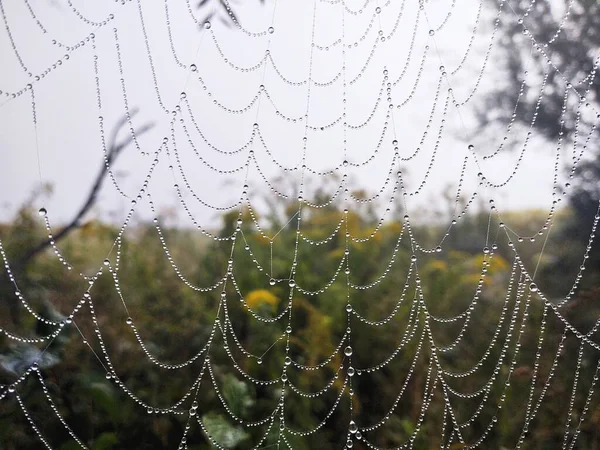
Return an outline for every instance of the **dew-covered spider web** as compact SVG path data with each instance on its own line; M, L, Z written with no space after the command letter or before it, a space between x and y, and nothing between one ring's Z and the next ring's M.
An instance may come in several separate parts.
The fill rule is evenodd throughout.
M228 3L183 1L55 2L0 0L2 65L0 101L3 168L39 184L51 177L75 182L45 201L35 200L35 219L50 243L44 253L47 276L23 287L21 256L0 232L5 292L22 310L21 321L3 322L1 346L27 352L0 390L4 435L26 429L40 448L126 448L111 437L99 439L86 416L107 415L117 423L120 412L106 406L108 391L131 417L145 416L146 432L159 430L180 448L501 448L532 448L550 416L562 448L579 448L578 439L600 422L594 390L598 377L599 317L586 317L578 298L600 213L581 232L590 237L561 284L561 295L549 295L538 274L550 255L560 259L561 243L551 238L582 162L589 158L600 115L589 101L598 66L598 55L583 77L569 79L552 49L561 44L574 1L560 11L554 36L544 42L535 34L534 0L524 9L511 0L457 2L453 0L323 0ZM502 115L508 117L494 132L479 127L473 109L491 84L499 83L495 63L504 22L518 26L524 55L532 61L516 78L501 81L519 87ZM107 222L101 259L80 263L98 239L79 216L73 225L80 240L60 240L65 221L96 182L93 200L122 205ZM542 136L537 120L549 108L558 108L561 131L552 142ZM510 201L536 194L540 211L516 224ZM92 370L103 375L83 382L97 391L76 390L71 380ZM87 365L59 368L61 355L77 355ZM525 98L533 106L526 124L515 120ZM39 292L60 285L66 290L43 303ZM548 92L558 90L560 105L547 103ZM469 254L456 250L457 242L477 248ZM78 399L85 408L63 401L62 394ZM22 198L24 194L11 189L2 198ZM436 216L423 215L427 208L444 210ZM47 301L60 311L48 315Z

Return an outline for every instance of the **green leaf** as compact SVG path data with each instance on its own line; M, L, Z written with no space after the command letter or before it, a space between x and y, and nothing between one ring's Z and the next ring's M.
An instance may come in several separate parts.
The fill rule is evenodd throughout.
M92 450L105 450L113 448L118 442L117 434L109 432L106 432L99 435L92 446Z
M27 369L37 362L41 369L49 368L59 363L59 358L52 353L48 351L42 354L38 348L30 344L24 343L13 343L9 345L8 352L4 354L0 354L0 367L6 371L14 374L19 375Z
M247 439L250 436L240 427L234 427L221 415L209 413L202 417L206 430L211 437L219 444L227 448L234 448L243 441Z
M59 447L59 450L80 450L81 448L79 444L74 440L71 440L66 442Z
M232 375L229 374L223 377L223 395L229 407L236 416L240 417L244 416L249 409L254 405L255 401L251 395L250 390L247 384L239 380Z
M94 408L102 409L110 418L114 422L118 422L121 414L121 406L117 396L112 388L105 383L101 382L94 382L87 385L94 403Z

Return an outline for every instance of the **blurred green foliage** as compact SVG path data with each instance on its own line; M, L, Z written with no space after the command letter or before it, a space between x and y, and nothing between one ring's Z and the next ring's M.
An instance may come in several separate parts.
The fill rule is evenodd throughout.
M295 221L284 227L298 206L291 202L275 206L258 220L269 235L279 233L272 246L272 276L283 281L270 286L271 252L269 241L259 234L247 210L243 216L243 239L238 238L234 250L234 278L247 303L242 303L231 281L226 284L226 308L231 326L224 319L219 290L199 293L183 283L165 255L153 223L138 223L125 234L118 277L128 313L116 292L114 280L106 272L93 287L92 297L105 344L120 380L143 401L160 408L174 404L190 388L202 367L203 355L190 365L174 371L159 368L146 358L125 318L131 316L147 349L161 361L176 364L192 358L208 341L217 314L228 338L217 330L210 352L214 381L230 411L242 420L255 421L269 416L280 401L281 384L253 384L240 371L262 381L280 377L285 353L286 319L267 323L255 319L246 308L261 316L274 317L284 311L289 295L288 279L296 241ZM412 253L405 233L389 275L371 288L350 290L351 307L366 320L379 321L396 311L381 327L374 327L352 315L352 364L359 372L352 379L354 417L361 428L374 425L387 415L410 372L410 377L396 408L383 426L366 435L374 445L391 448L414 438L414 448L439 448L444 412L443 394L439 383L422 425L418 426L432 354L426 338L418 358L413 359L426 323L422 310L414 316L415 277L409 279L406 299L398 305ZM188 415L149 414L105 376L104 370L74 327L69 325L46 351L39 365L50 395L69 426L90 449L145 449L178 448ZM59 245L74 269L68 273L50 251L29 262L17 278L21 290L35 310L48 317L66 317L80 299L87 285L75 272L94 273L111 249L119 229L104 223L90 220ZM430 314L448 318L469 309L480 275L489 214L473 213L462 218L444 244L444 252L419 255L419 275ZM350 399L347 388L332 416L326 417L343 389L347 365L340 351L321 370L288 369L291 384L305 392L316 392L332 383L324 395L308 399L287 388L285 407L286 426L297 431L311 430L327 419L317 432L306 437L286 436L294 449L327 449L344 447L350 418ZM325 292L312 296L294 292L289 356L302 365L318 365L334 353L347 329L347 285L343 271ZM481 297L458 347L439 356L442 366L454 372L468 369L483 356L495 332L505 300L514 253L500 237L483 285ZM516 445L523 422L544 305L533 297L521 340L521 348L504 407L483 448L511 448ZM183 276L194 286L211 286L226 272L232 241L215 242L183 227L162 228L169 250ZM523 449L560 448L580 341L569 334L558 369ZM198 390L198 414L213 439L229 448L246 449L257 445L268 425L246 428L235 422L224 408L207 371ZM558 300L568 292L580 262L570 272L554 269L581 258L581 246L570 243L567 231L572 221L569 210L562 210L541 261L539 284L549 299ZM350 281L357 286L370 285L385 271L403 228L401 217L387 221L369 241L350 244ZM296 281L306 290L319 290L332 280L343 256L345 226L334 238L316 247L300 240ZM32 417L53 447L65 450L78 447L54 415L34 374L18 389ZM482 412L465 431L466 442L473 442L483 433L494 414L508 371L524 307L515 308L513 291L499 336L504 336L514 310L516 326L510 348ZM41 445L11 395L0 403L0 447L4 449L38 449ZM12 223L1 226L0 236L9 258L14 258L43 237L43 227L27 204ZM587 273L582 289L565 311L566 318L586 333L600 314L598 272ZM37 346L13 343L0 336L0 383L11 383L38 355ZM304 211L301 231L312 240L326 239L344 214L334 202L327 207ZM541 393L564 329L550 311L534 399ZM6 301L0 303L0 327L32 338L49 332L23 310L17 325ZM504 341L491 349L491 358L471 377L449 379L449 384L460 393L476 392L489 380ZM600 409L596 398L582 427L578 448L597 448L600 443ZM375 231L377 212L372 208L348 213L348 233L367 239ZM598 355L585 348L572 428L577 424ZM522 235L533 234L545 220L543 211L506 214L503 218ZM416 220L411 231L423 245L434 247L446 230L440 224ZM462 322L431 325L437 346L449 345L460 335ZM86 306L75 317L75 322L97 353L101 353ZM451 399L458 421L467 421L482 399ZM205 434L193 420L186 442L191 450L211 448ZM535 267L543 239L518 248L526 268ZM229 236L236 226L237 213L225 214L218 235ZM262 446L276 444L279 431L278 416ZM4 273L0 286L2 299L15 295ZM395 353L413 317L414 337ZM260 361L241 352L232 338L232 329L239 344L254 355L263 355ZM368 448L358 440L353 448ZM265 269L257 271L253 258Z

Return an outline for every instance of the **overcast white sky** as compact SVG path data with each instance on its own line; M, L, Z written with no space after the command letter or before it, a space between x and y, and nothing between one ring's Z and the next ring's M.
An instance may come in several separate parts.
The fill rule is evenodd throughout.
M213 19L212 31L199 30L189 14L185 1L168 2L175 50L184 65L194 62L213 95L209 98L189 69L177 66L168 39L164 2L141 2L160 94L168 110L178 104L181 91L186 91L198 123L209 140L224 151L242 146L251 136L253 123L257 121L273 155L286 167L300 161L304 124L282 121L265 97L247 113L232 115L213 105L213 98L235 109L248 104L262 82L283 114L301 116L306 108L307 86L292 87L282 82L271 66L248 73L235 72L220 58L210 33L214 34L230 62L243 66L253 65L263 56L270 37L270 53L283 74L294 81L308 77L312 18L312 2L281 0L264 4L246 0L234 9L247 29L263 32L273 23L274 34L254 39ZM53 223L68 220L81 205L102 162L92 49L89 44L72 52L69 60L34 85L37 108L37 147L32 117L31 99L28 93L14 99L0 95L0 220L9 220L39 182L38 151L42 180L54 184L54 194L43 202ZM97 22L114 13L114 20L100 28L79 19L65 0L29 0L32 9L47 33L33 20L24 2L4 2L4 12L22 62L35 76L66 53L51 40L73 44L95 31L98 50L103 116L107 132L124 112L113 27L117 27L129 105L141 109L133 120L134 128L153 121L156 127L138 140L143 150L153 152L169 133L170 115L163 112L157 101L136 0L123 3L73 0L73 4L83 16ZM413 55L403 81L392 90L395 105L411 91L426 44L431 46L425 61L423 77L412 100L393 116L402 157L411 154L417 146L428 120L442 58L448 74L458 65L469 43L479 2L475 0L458 0L445 26L431 38L428 30L442 23L452 4L446 0L431 0L426 8L430 26L422 17L417 30ZM502 137L477 134L468 105L461 109L464 126L455 108L450 108L442 141L423 193L410 199L409 207L439 207L440 193L449 185L456 186L467 149L467 134L483 155L493 152ZM379 44L362 78L347 89L347 123L360 123L370 114L376 99L384 66L388 67L391 81L397 78L405 64L416 16L415 1L406 0L395 37ZM507 188L484 193L506 209L550 206L554 147L535 140L513 182ZM402 1L392 0L371 23L377 2L369 2L361 15L344 14L345 40L353 43L373 23L363 42L346 52L348 80L355 77L369 55L380 24L386 35L391 31L402 7ZM227 205L239 198L244 172L225 177L211 172L196 159L179 127L178 142L188 177L198 195L216 205ZM344 160L341 125L328 129L309 132L308 165L325 171ZM490 38L491 22L489 11L480 25L464 70L449 78L457 98L464 98L473 88ZM365 160L372 153L381 134L386 106L385 99L366 128L347 131L347 158L351 163ZM342 112L342 85L338 82L329 87L312 87L308 122L317 126L328 123ZM4 25L0 29L0 91L15 92L33 80L23 70L13 50ZM113 166L120 184L127 194L135 196L152 161L130 146ZM368 166L349 170L357 184L374 191L383 184L393 155L391 126L380 152ZM342 37L342 5L317 1L315 42L321 45ZM447 87L445 82L432 129L418 157L402 166L408 171L408 191L415 190L429 167ZM163 154L150 188L155 201L163 211L177 204L168 160ZM128 204L107 179L93 214L121 222ZM313 80L328 80L340 70L343 59L339 45L327 51L313 51ZM500 182L512 172L518 153L509 153L490 160L482 167L488 178ZM206 160L219 167L232 168L242 163L248 153L226 158L206 147L188 122L195 141ZM494 52L473 105L499 77ZM269 179L280 174L260 145L255 145L256 158ZM478 170L471 160L467 170L466 191L472 191ZM268 189L254 168L249 177L254 190ZM193 206L201 222L211 223L216 213ZM364 0L350 0L345 4L357 10ZM151 217L146 205L139 211L143 217ZM199 18L208 10L194 11ZM508 14L504 20L516 20Z

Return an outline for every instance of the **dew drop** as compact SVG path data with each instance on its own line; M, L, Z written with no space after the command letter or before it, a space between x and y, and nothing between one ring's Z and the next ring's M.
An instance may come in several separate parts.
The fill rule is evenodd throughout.
M40 208L38 212L38 213L41 217L45 217L47 214L47 210L44 208Z
M358 427L354 421L352 419L349 424L349 429L350 433L354 434L358 431Z

